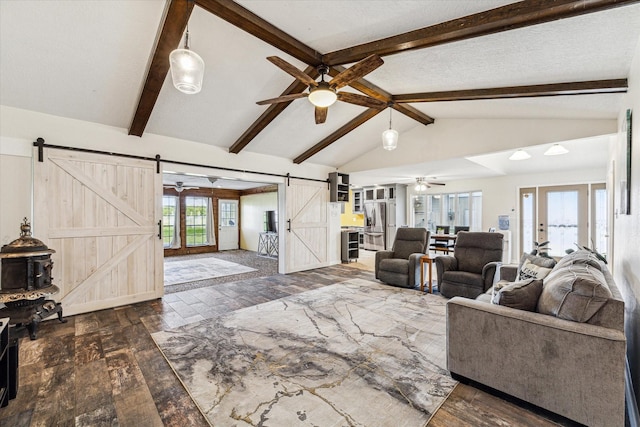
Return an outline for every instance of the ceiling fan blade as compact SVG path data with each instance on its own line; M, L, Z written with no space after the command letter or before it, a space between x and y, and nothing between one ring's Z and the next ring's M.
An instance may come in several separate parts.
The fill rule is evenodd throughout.
M275 98L265 100L256 102L258 105L275 104L275 103L288 102L296 99L303 98L308 96L308 92L303 92L301 93L285 95Z
M433 182L427 182L428 185L435 186L443 186L447 185L445 183Z
M387 102L383 101L373 98L361 95L348 92L339 92L337 95L337 99L341 101L357 105L366 107L371 108L383 109L387 107Z
M276 56L271 56L266 58L268 60L295 78L308 85L313 87L317 86L317 82L314 79L286 61Z
M381 66L385 62L377 55L373 54L350 67L340 73L329 82L331 86L336 90L347 85L353 81L361 78Z
M328 107L315 107L315 120L316 124L320 124L325 123L327 117Z

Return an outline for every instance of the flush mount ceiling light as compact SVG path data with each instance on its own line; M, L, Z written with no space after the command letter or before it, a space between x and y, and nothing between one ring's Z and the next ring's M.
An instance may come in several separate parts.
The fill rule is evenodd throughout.
M550 148L545 151L544 155L549 156L565 154L569 152L566 148L561 145L556 143L557 144L553 144Z
M399 135L397 131L392 128L392 121L391 116L392 108L389 108L390 113L389 128L382 133L383 148L388 151L391 151L397 148L397 146Z
M204 60L197 54L189 49L189 31L187 25L184 48L173 50L170 55L170 66L173 84L176 89L186 94L195 94L201 91L204 71Z
M531 155L522 149L519 149L513 153L509 158L509 160L524 160L528 159L532 156Z

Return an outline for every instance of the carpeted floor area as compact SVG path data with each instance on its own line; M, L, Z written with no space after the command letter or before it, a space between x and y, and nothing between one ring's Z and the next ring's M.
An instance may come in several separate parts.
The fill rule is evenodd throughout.
M188 255L177 257L169 257L165 258L165 263L173 262L177 259L186 260L195 260L212 257L242 265L253 269L253 271L228 276L218 277L169 285L165 285L165 294L168 294L211 286L224 283L271 276L278 274L278 259L258 256L256 252L243 250L231 250L205 254Z

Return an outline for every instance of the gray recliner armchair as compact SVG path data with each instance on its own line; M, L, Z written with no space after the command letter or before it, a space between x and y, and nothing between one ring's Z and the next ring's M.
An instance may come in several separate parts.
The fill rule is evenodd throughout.
M390 251L378 251L375 255L375 278L387 284L408 288L414 288L419 285L420 275L420 258L427 252L429 242L430 232L424 228L398 228L392 250Z
M435 258L439 292L444 296L450 298L457 296L475 298L486 291L492 286L496 270L502 260L503 248L503 237L502 233L480 232L470 232L460 231L457 235L453 256L439 256Z

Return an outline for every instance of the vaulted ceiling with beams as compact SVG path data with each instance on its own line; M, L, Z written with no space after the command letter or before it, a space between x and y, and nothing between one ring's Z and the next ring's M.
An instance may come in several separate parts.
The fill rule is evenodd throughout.
M308 87L265 59L276 55L316 79L318 65L325 64L333 76L369 55L378 54L385 64L341 90L381 100L392 109L393 127L402 133L444 118L564 118L615 119L626 88L631 59L640 35L640 2L636 0L532 0L517 2L498 0L347 1L325 0L178 0L137 2L111 0L103 1L0 2L0 104L124 128L137 137L147 132L214 145L241 155L245 151L284 157L296 163L310 162L337 168L381 146L380 133L389 126L389 109L381 107L370 108L339 102L329 107L325 124L315 124L313 106L305 99L270 105L256 105L256 101L307 91ZM188 96L173 88L169 72L168 54L181 44L188 22L191 48L203 58L206 65L202 92Z

